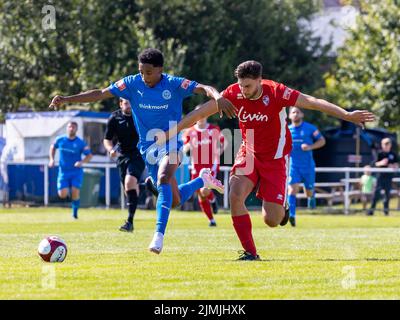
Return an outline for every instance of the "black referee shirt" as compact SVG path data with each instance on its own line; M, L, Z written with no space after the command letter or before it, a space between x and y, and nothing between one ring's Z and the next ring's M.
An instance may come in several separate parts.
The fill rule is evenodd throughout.
M113 112L109 118L107 123L105 135L106 140L113 140L115 136L120 145L119 152L124 156L129 156L140 154L137 146L139 138L134 124L132 116L124 115L121 110L118 110Z
M392 164L398 163L398 159L397 154L391 151L389 152L384 152L382 151L378 153L378 156L376 162L378 162L386 158L388 158L388 164ZM385 180L390 181L394 177L394 173L390 173L382 172L377 176L382 180ZM386 166L382 166L379 168L388 168L388 165Z

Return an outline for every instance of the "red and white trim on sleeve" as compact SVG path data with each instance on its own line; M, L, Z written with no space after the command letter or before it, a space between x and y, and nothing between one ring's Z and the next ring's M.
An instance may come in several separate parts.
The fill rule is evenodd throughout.
M285 108L281 108L283 109L279 112L280 130L280 135L277 149L274 159L278 159L282 157L283 155L284 148L286 144L286 119L287 117L286 110Z
M116 82L116 84L117 88L121 91L125 90L126 89L126 85L123 79L122 79Z

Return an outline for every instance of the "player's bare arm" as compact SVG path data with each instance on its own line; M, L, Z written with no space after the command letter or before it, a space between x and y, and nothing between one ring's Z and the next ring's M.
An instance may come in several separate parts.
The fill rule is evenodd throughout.
M319 139L313 144L312 145L302 144L301 147L303 151L309 151L318 149L322 147L326 144L326 141L324 137L322 137Z
M218 111L220 115L221 119L223 115L223 113L225 113L227 117L231 119L236 117L235 111L236 109L231 103L230 101L226 99L214 88L210 86L201 84L198 84L194 90L193 92L199 94L205 94L210 98L215 100L217 104Z
M182 119L177 125L164 132L155 133L157 145L161 145L175 136L184 129L188 128L194 125L198 121L203 118L206 118L218 112L218 109L215 100L210 100L205 103L199 106L199 107L192 111L184 117Z
M87 103L99 101L114 97L114 95L110 92L108 88L103 89L95 89L84 92L74 95L68 96L64 96L56 95L52 100L49 106L50 109L56 110L66 103Z
M325 100L316 98L305 94L300 93L295 106L301 108L313 110L317 110L338 118L354 123L362 127L364 123L376 121L374 114L366 110L358 110L350 112L336 105Z
M113 140L103 139L103 144L106 150L112 159L118 155L118 151L114 148Z
M87 163L92 159L93 155L91 152L90 154L86 155L81 161L77 161L75 164L75 167L80 167L83 165L81 164ZM85 147L85 150L89 149L89 147Z

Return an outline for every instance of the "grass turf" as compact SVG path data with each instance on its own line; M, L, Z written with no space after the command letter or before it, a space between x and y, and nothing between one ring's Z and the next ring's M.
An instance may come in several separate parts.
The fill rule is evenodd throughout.
M400 264L399 237L400 217L398 212L386 218L378 211L374 217L359 215L299 215L297 228L288 226L272 229L264 226L260 213L252 213L253 233L262 261L235 262L240 245L232 226L230 215L221 213L216 216L218 227L210 228L204 215L199 212L172 211L166 235L164 249L161 256L148 252L147 247L152 238L155 221L155 212L138 210L135 219L135 230L133 234L121 233L118 229L125 217L125 212L118 210L80 209L80 219L73 222L68 209L52 208L0 209L0 299L217 299L400 299ZM48 235L60 235L68 244L68 254L64 263L52 264L42 262L36 251L41 239Z

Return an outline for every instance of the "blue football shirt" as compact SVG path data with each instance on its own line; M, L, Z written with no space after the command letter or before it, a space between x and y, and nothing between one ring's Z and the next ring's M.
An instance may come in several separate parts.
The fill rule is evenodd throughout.
M139 141L138 146L142 156L146 151L154 142L154 133L159 130L167 131L170 127L170 122L178 123L182 117L182 104L184 99L192 95L194 90L197 85L197 82L174 76L163 73L160 82L154 87L150 88L144 82L140 74L132 75L127 76L109 86L110 92L115 96L129 100L132 108L132 113L137 131L139 135Z
M75 163L82 160L82 154L87 155L91 153L91 151L87 145L83 140L76 136L73 140L69 139L67 135L64 135L57 137L55 142L54 147L59 150L60 155L59 158L59 166L63 173L79 171L83 169L74 167Z
M313 154L312 150L308 151L304 151L300 148L302 144L306 144L310 145L322 137L322 136L318 129L313 125L307 122L303 122L300 126L289 125L289 127L292 137L293 144L292 149L290 156L291 160L291 166L296 167L308 167L313 168L315 167L315 163L313 158Z

